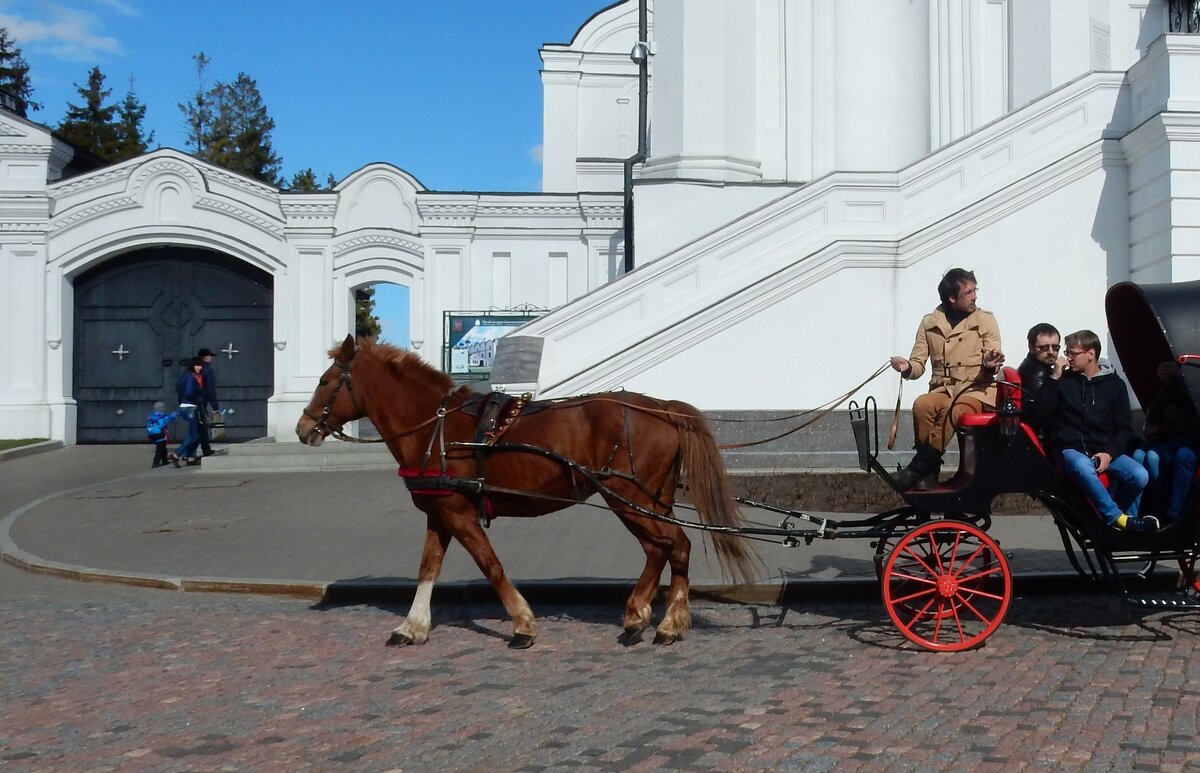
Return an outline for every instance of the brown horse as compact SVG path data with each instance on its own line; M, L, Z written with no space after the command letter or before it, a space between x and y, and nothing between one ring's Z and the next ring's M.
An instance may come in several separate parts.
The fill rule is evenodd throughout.
M486 497L491 517L544 515L583 501L597 491L641 545L646 557L644 568L625 606L625 640L636 642L651 620L651 603L666 563L672 567L666 611L656 630L655 643L672 643L690 626L688 572L691 542L680 526L653 518L649 513L671 516L677 484L681 481L702 522L717 529L709 532L723 569L735 579L750 582L757 558L737 533L723 530L745 523L733 500L718 449L702 415L687 403L657 400L630 392L614 392L539 404L541 409L518 416L481 463L486 493L413 493L414 504L427 514L427 529L415 597L405 621L394 630L388 644L424 643L431 627L430 599L450 538L458 540L496 590L515 627L511 647L530 647L537 633L533 611L507 577L481 525L481 496ZM429 475L442 477L440 452L446 448L445 477L470 480L479 477L475 450L452 445L476 440L476 419L463 408L473 394L467 387L455 389L452 379L403 349L370 341L358 347L351 336L329 353L335 362L324 374L296 429L301 442L315 446L352 420L368 416L403 469L425 465ZM521 445L547 450L550 456L512 449Z

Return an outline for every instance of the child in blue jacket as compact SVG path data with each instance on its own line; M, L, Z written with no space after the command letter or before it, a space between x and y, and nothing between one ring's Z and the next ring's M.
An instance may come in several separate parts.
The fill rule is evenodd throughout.
M174 454L167 451L169 439L167 428L170 423L180 415L177 410L165 415L165 404L160 401L154 403L153 408L147 419L146 430L149 441L155 444L155 452L151 468L157 468L168 464L173 461Z

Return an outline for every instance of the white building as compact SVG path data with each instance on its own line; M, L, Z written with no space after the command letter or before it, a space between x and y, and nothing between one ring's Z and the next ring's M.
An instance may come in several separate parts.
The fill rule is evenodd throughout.
M982 305L998 315L1011 361L1021 359L1025 329L1044 318L1065 330L1104 327L1103 291L1122 279L1156 282L1200 278L1200 36L1168 33L1167 0L656 0L647 30L652 88L647 159L634 170L636 271L623 277L623 164L638 148L638 0L600 9L568 43L542 49L545 114L542 194L431 192L396 166L370 164L323 194L286 194L166 149L110 167L88 169L44 127L0 112L0 315L0 436L136 440L150 401L169 398L180 360L202 345L217 351L223 392L240 410L242 430L291 440L291 428L326 365L328 347L352 329L354 289L381 281L410 288L412 346L431 361L441 361L444 312L530 305L557 309L516 334L541 346L541 357L508 381L550 397L620 386L693 402L704 409L810 408L861 379L892 353L907 353L919 317L936 304L935 282L956 264L977 271Z
M866 3L815 0L655 0L651 42L653 77L648 158L634 182L636 271L522 329L541 346L540 364L513 377L511 387L556 396L620 387L692 401L706 410L795 409L819 405L865 378L891 354L908 352L919 318L938 303L935 285L946 269L961 265L978 273L982 306L997 313L1011 363L1024 357L1027 328L1046 319L1065 331L1105 327L1103 300L1107 287L1121 280L1165 282L1200 278L1200 35L1167 34L1169 9L1177 26L1196 28L1196 3L1153 0L876 0ZM584 111L587 71L574 89L562 73L546 86L546 115L569 116L575 103ZM547 184L571 179L561 152L547 154ZM543 54L559 70L575 56L587 65L588 53L554 47ZM634 2L610 10L609 26L634 16ZM873 385L882 400L895 388L895 378ZM619 109L603 126L624 126Z

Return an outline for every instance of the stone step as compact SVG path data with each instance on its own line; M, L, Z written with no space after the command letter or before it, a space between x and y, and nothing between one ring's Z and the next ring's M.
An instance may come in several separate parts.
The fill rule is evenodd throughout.
M228 446L225 453L205 458L201 470L205 472L227 473L240 472L283 472L394 469L398 465L384 444L358 444L329 440L317 447L306 446L297 442L276 442L270 437L250 442Z

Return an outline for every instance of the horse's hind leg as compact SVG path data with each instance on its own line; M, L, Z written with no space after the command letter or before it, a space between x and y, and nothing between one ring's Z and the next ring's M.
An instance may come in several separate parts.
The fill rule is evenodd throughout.
M432 515L427 515L427 531L418 576L418 584L411 607L404 621L394 629L387 643L389 645L401 645L422 644L426 642L431 625L431 614L430 603L433 586L439 576L450 537L449 533L439 519Z
M667 556L658 541L648 534L641 517L627 514L613 506L625 527L639 540L646 557L644 567L627 601L623 623L624 629L623 640L627 643L634 643L640 640L641 633L651 624L652 616L651 603L659 585L662 573L667 561Z
M503 568L477 518L473 509L463 513L455 513L447 517L447 525L455 539L468 551L484 575L495 589L513 624L514 634L509 648L520 649L531 647L537 634L534 615L528 603L507 577Z
M668 537L670 546L667 550L667 559L671 567L671 578L667 593L667 605L664 615L657 628L654 643L659 644L671 644L679 638L691 627L689 600L690 583L688 573L689 569L691 545L690 540L681 527L671 524L661 524Z
M627 600L624 624L626 641L633 641L651 621L651 602L660 582L663 569L670 562L671 578L667 593L667 608L656 632L655 643L670 644L677 640L690 626L688 573L691 543L684 531L676 525L653 520L635 511L615 497L605 497L609 504L632 534L638 539L646 556L646 562L632 593Z

